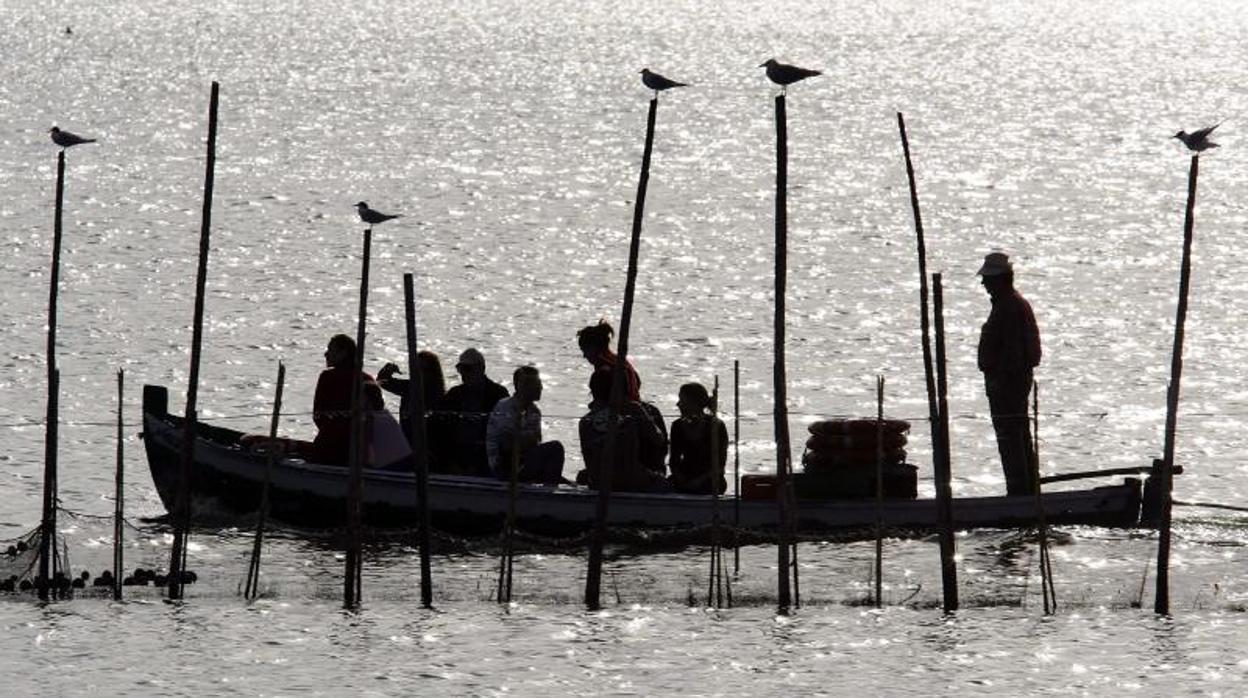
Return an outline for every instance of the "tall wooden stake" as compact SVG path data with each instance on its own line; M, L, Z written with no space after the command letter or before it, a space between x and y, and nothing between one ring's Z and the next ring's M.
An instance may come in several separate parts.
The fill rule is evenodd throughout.
M123 531L124 527L124 370L118 370L117 375L118 400L117 439L115 481L114 533L113 548L113 578L112 591L114 600L121 600L124 563Z
M514 424L513 441L509 461L509 473L507 507L504 523L502 549L497 585L496 600L501 604L510 604L512 598L514 563L514 534L516 514L516 502L521 458L523 429L527 410L518 408Z
M432 584L430 555L431 519L428 498L428 479L429 473L426 423L425 416L423 373L419 366L413 278L412 273L404 273L405 318L407 341L408 367L412 374L409 383L408 403L412 413L407 415L410 432L407 436L414 452L417 505L419 513L418 540L420 563L421 604L425 608L432 608Z
M201 219L201 228L193 322L192 327L193 332L185 414L180 473L174 516L174 539L170 557L168 581L168 597L172 600L182 599L184 590L187 544L191 519L191 488L197 416L197 396L201 355L207 266L210 247L211 216L218 117L219 85L214 81L211 85L204 191Z
M363 478L362 473L368 441L366 407L362 399L362 375L365 346L372 226L364 231L358 319L357 323L356 352L353 370L351 401L351 434L350 438L348 500L347 504L348 540L344 578L344 607L349 609L358 607L361 601L362 553L362 501ZM419 367L409 367L413 372L417 371Z
M897 112L898 126L903 148L916 236L919 278L921 344L923 360L934 454L942 448L939 442L939 412L937 402L929 326L927 270L925 238L915 175L903 113Z
M723 596L722 555L718 485L723 477L723 464L719 461L720 435L715 423L718 418L719 379L716 374L711 398L712 419L710 434L711 458L711 468L709 490L712 518L711 524L710 569L708 581L707 607L723 608Z
M619 416L624 407L627 394L627 353L638 266L639 250L653 144L658 103L657 96L650 101L643 157L634 212L626 283L617 349L617 362L614 372L610 406L608 414L608 427L599 476L599 491L594 528L590 546L584 599L588 610L600 610L600 599L602 556L611 495L614 461L619 428Z
M785 362L785 301L787 268L787 123L785 95L775 96L776 146L777 165L775 219L775 274L774 361L773 381L774 397L774 425L777 454L777 498L779 513L778 570L778 605L780 614L787 614L792 604L790 583L793 570L790 560L793 533L792 528L790 481L789 477L791 450L787 408L787 388Z
M257 596L264 533L270 504L269 493L272 470L276 459L277 443L277 434L281 411L285 372L284 364L279 361L274 403L269 432L269 443L266 455L266 464L261 492L260 504L258 510L256 528L246 581L244 587L244 599L254 600Z
M933 290L936 348L937 390L939 409L939 451L934 459L934 466L936 485L936 504L938 512L943 601L943 609L946 614L955 611L959 608L952 509L951 474L951 456L949 440L949 417L947 395L947 378L943 313L943 292L940 274L933 274Z
M1179 291L1171 366L1171 373L1167 396L1167 411L1164 441L1163 461L1158 480L1158 494L1161 508L1154 611L1158 614L1170 614L1169 588L1169 562L1171 539L1173 473L1178 407L1182 366L1182 360L1191 271L1191 253L1194 229L1194 219L1199 163L1199 155L1192 155L1190 164Z
M1040 446L1039 437L1038 385L1033 379L1032 388L1033 452L1035 458L1029 466L1035 500L1039 554L1039 564L1041 575L1043 604L1044 614L1049 615L1056 611L1056 600L1052 574L1048 537L1047 519L1042 496L1042 481L1040 476L1039 461Z
M877 402L877 422L876 435L877 447L875 495L875 529L874 604L876 608L882 608L882 570L883 548L883 489L884 439L884 394L885 380L883 376L877 376L876 384Z
M58 470L57 457L59 434L59 372L56 359L56 339L60 261L62 242L63 200L65 163L65 152L63 148L58 154L54 217L54 231L48 306L49 322L47 337L47 379L48 391L45 419L45 460L39 560L39 576L45 583L38 585L38 596L43 601L48 601L57 551L56 540L56 521L58 494Z
M740 515L741 493L740 466L740 430L739 387L739 360L734 360L733 370L734 422L734 434L733 438L734 450L734 491L736 495L734 499L734 575L740 575Z

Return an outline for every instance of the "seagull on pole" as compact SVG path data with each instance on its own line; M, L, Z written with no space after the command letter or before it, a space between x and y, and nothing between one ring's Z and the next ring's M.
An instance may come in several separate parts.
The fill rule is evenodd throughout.
M654 90L656 98L659 92L674 88L688 86L687 83L678 82L670 79L660 74L653 72L648 69L642 69L640 72L643 84L648 88Z
M780 63L772 57L758 67L765 67L767 77L776 84L787 90L788 85L810 77L821 75L821 71Z
M52 141L57 145L64 149L80 144L96 142L96 139L88 139L70 132L62 130L55 126L49 130Z
M1216 148L1220 145L1209 140L1208 139L1211 133L1220 126L1222 122L1219 123L1212 126L1200 129L1190 134L1185 131L1181 130L1171 137L1181 140L1186 145L1189 150L1199 153L1210 148Z
M401 217L401 214L385 214L370 208L366 202L360 201L355 205L357 209L360 219L371 226L382 223L395 218Z

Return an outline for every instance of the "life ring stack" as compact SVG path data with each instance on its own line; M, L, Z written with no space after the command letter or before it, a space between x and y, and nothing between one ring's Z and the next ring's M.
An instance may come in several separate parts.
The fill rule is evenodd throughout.
M888 419L881 422L868 418L836 418L814 422L807 427L810 434L802 460L803 470L794 481L798 498L821 499L866 498L875 496L875 477L877 462L883 466L883 491L886 498L914 499L917 495L917 468L906 462L906 447L911 424L905 420Z

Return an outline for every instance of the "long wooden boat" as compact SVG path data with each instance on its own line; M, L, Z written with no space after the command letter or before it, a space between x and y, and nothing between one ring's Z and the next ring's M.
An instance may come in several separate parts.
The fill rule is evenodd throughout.
M199 423L194 453L192 484L194 508L202 520L210 511L218 524L220 516L245 514L257 511L267 459L240 445L240 432ZM270 516L294 526L320 528L341 526L345 518L346 468L281 457L270 472ZM490 479L431 474L428 494L433 524L438 530L465 535L487 534L499 530L506 506L506 483ZM1140 524L1141 484L1137 478L1127 478L1118 485L1045 493L1042 500L1049 524L1130 527ZM598 492L575 486L520 485L516 506L519 528L538 535L572 536L592 527ZM184 420L168 413L168 389L148 385L143 394L144 442L153 481L166 509L173 510L179 476ZM712 521L712 505L707 495L617 493L611 498L610 527L658 529L705 526ZM414 476L410 473L365 469L364 474L364 522L371 527L413 527L417 521ZM1034 496L956 498L952 508L957 528L1007 528L1030 525L1037 515ZM873 500L798 501L796 519L800 532L864 530L875 525L876 506ZM912 531L934 529L937 522L936 502L930 499L884 500L882 515L885 527ZM732 524L739 506L741 528L765 531L778 526L777 506L772 501L739 501L726 494L719 501L720 520Z

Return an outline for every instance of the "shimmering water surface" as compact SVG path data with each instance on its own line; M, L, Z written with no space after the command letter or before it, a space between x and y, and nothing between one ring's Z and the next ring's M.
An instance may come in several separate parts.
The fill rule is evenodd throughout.
M647 98L636 73L644 65L695 84L661 100L631 347L648 397L672 414L679 383L730 379L733 360L741 361L742 470L772 470L773 91L756 65L772 55L827 72L789 92L790 181L789 390L795 436L817 415L874 415L874 376L886 376L889 415L916 420L910 451L931 493L913 234L894 112L906 112L923 196L930 270L944 273L956 493L1003 491L973 347L989 303L972 272L987 249L1008 249L1042 326L1041 451L1046 473L1145 464L1161 452L1188 158L1170 134L1227 118L1221 148L1203 159L1178 442L1178 500L1248 504L1243 257L1248 173L1243 147L1248 8L1232 1L650 2L189 2L33 3L0 0L0 337L1 539L14 539L38 522L43 451L44 352L55 152L45 132L53 124L102 139L69 152L58 355L63 377L60 459L64 533L76 570L108 567L112 496L116 369L125 368L130 565L163 566L170 539L140 518L161 513L137 439L141 383L170 384L176 410L187 376L209 82L221 81L221 125L200 401L203 416L242 430L264 430L278 358L289 364L284 432L310 437L310 401L325 339L355 327L360 237L354 201L407 214L375 235L368 367L403 357L401 273L415 272L423 343L449 363L464 346L480 346L496 380L527 361L544 371L546 432L575 448L575 422L588 398L574 330L601 317L618 319ZM1155 537L1147 532L1066 530L1053 554L1060 614L1042 619L1032 548L1001 532L960 536L963 612L942 618L935 543L891 540L885 547L886 611L866 611L872 546L810 543L800 549L803 608L790 618L774 618L774 550L745 548L734 610L708 612L687 604L705 585L706 551L610 557L605 612L590 615L577 606L585 569L581 552L526 554L516 562L516 607L502 611L491 600L495 563L490 546L448 547L435 560L437 611L418 610L413 552L397 544L368 551L361 613L340 612L338 543L280 532L266 549L265 599L249 607L237 595L249 545L245 530L194 536L190 564L202 577L183 606L164 605L150 588L123 605L86 597L39 609L27 597L0 596L0 647L7 693L114 694L707 693L1244 693L1248 677L1247 518L1230 512L1177 508L1172 620L1150 614Z

